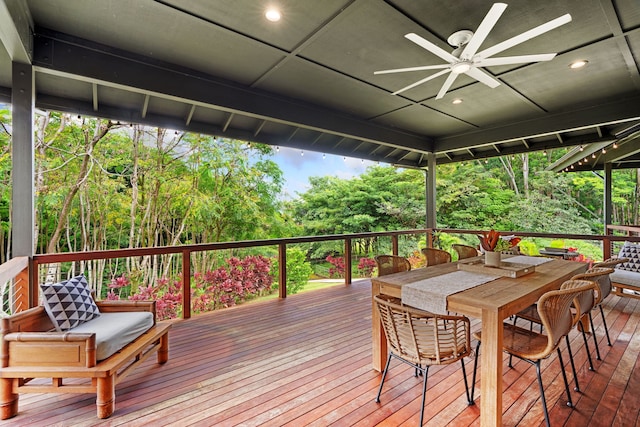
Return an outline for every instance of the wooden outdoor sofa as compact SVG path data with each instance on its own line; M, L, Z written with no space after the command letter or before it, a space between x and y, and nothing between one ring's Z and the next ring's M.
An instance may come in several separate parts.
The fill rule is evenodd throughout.
M611 266L615 271L609 275L610 279L615 289L614 292L616 295L635 298L640 298L640 245L625 241L618 255L617 259L621 260L624 259L625 263L616 263L616 258L612 258Z
M18 414L19 393L96 393L97 417L107 419L115 410L115 386L131 371L153 353L157 351L157 360L160 365L168 361L168 332L171 325L166 322L155 323L155 301L97 301L100 313L153 312L152 326L128 344L103 360L97 358L96 333L76 332L72 329L65 332L56 331L44 307L40 306L1 319L2 340L0 350L0 419L8 419ZM51 377L50 383L31 380ZM68 379L85 379L86 381L73 380L67 384L62 382Z

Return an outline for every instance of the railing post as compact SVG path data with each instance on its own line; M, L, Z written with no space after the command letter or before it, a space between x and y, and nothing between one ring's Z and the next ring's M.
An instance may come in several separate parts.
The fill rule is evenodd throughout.
M352 242L350 238L345 238L345 249L344 253L345 263L345 285L348 285L352 283L352 251L351 244Z
M609 259L611 256L611 251L612 243L610 239L606 237L606 234L603 240L603 260Z
M433 248L433 229L428 229L427 233L426 234L426 246L430 248Z
M183 319L189 319L191 316L191 285L190 281L191 273L191 267L190 263L191 257L191 251L185 249L182 253L182 285L182 300L183 310L182 315Z
M286 285L287 281L286 262L286 243L280 243L278 247L278 261L279 267L278 271L279 275L278 280L279 280L278 287L279 294L279 298L284 299L287 295L287 290Z
M396 256L398 256L399 251L398 240L398 236L397 234L393 234L391 237L392 243L392 254Z
M39 303L38 299L39 297L39 291L38 287L39 283L39 262L31 257L30 259L29 268L30 271L29 278L25 284L26 295L25 296L27 303L27 308L36 307Z

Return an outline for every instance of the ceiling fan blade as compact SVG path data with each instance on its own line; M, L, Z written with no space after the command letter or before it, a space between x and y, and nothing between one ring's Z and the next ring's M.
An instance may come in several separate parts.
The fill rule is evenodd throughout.
M523 33L493 46L478 53L477 55L481 57L486 58L531 39L558 27L567 23L572 19L570 14L566 14L557 18Z
M499 81L480 69L472 67L466 74L486 85L492 88L494 88L500 85Z
M438 69L449 68L451 64L439 64L441 65L420 66L404 68L394 69L375 71L373 75L385 74L398 73L416 71L420 71L434 69Z
M407 33L405 37L416 44L432 53L450 63L454 63L459 60L455 56L418 35L414 33Z
M450 71L449 69L445 69L445 70L440 71L429 76L412 84L392 93L392 95L396 95L400 93L410 89L426 82L430 80L438 77Z
M475 54L498 20L506 8L508 4L500 3L494 3L489 11L477 29L470 41L466 45L460 56L460 59L470 59Z
M443 98L446 93L452 85L457 77L459 75L456 73L451 73L448 77L438 93L435 99L439 99Z
M515 64L535 62L548 61L552 60L556 56L556 52L551 54L543 54L525 55L505 57L491 58L483 59L473 64L482 67L493 66Z

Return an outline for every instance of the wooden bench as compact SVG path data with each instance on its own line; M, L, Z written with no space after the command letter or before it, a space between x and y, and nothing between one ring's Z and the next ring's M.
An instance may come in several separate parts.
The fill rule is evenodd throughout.
M640 299L640 272L637 272L625 270L615 269L614 273L610 273L610 279L615 289L614 294L622 296ZM626 293L625 290L631 291Z
M44 308L40 306L1 319L2 340L0 350L0 419L8 419L18 414L19 393L96 393L97 418L108 418L115 410L115 386L150 355L156 351L158 364L167 363L169 346L168 337L170 323L156 323L147 331L119 351L102 361L96 361L95 333L56 332ZM102 313L129 311L149 311L155 314L155 301L101 301L96 303ZM65 384L64 379L84 378L89 380L79 383ZM51 384L30 382L35 378L51 378Z

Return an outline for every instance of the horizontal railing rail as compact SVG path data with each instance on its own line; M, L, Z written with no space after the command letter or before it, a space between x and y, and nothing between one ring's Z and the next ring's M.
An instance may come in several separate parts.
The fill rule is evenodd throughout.
M278 293L280 298L286 298L286 249L288 245L304 243L310 243L330 241L344 241L345 275L345 285L350 284L352 279L351 263L352 255L351 244L354 239L362 239L378 237L390 237L392 241L392 250L394 254L398 254L398 237L402 235L409 235L426 234L427 245L431 245L431 228L380 232L371 232L348 234L299 237L212 243L148 248L134 248L94 251L34 255L31 269L32 277L38 277L38 266L41 264L134 257L171 254L182 254L182 293L183 318L191 318L191 254L198 252L269 246L278 246L279 273L278 284ZM38 304L37 279L32 286L31 299L32 307Z
M426 245L433 246L433 239L438 233L478 235L483 230L459 229L421 229L315 236L309 236L273 239L253 240L145 248L137 248L34 255L30 263L24 256L0 265L0 279L18 281L21 289L16 291L23 307L38 305L38 274L40 265L58 263L173 254L182 254L182 290L183 318L191 318L191 254L199 252L270 246L277 246L279 267L278 296L285 299L287 278L286 265L286 252L287 246L296 244L335 241L344 241L345 277L345 285L351 284L352 278L351 264L352 258L352 241L359 239L368 239L378 237L391 237L392 254L398 255L398 237L405 235L425 235ZM588 235L549 233L538 233L514 231L502 231L501 234L513 234L524 238L528 237L593 241L602 241L603 260L610 257L613 243L627 240L640 243L640 234L629 233L623 236L617 236L612 234L600 235ZM629 231L625 228L618 230Z

